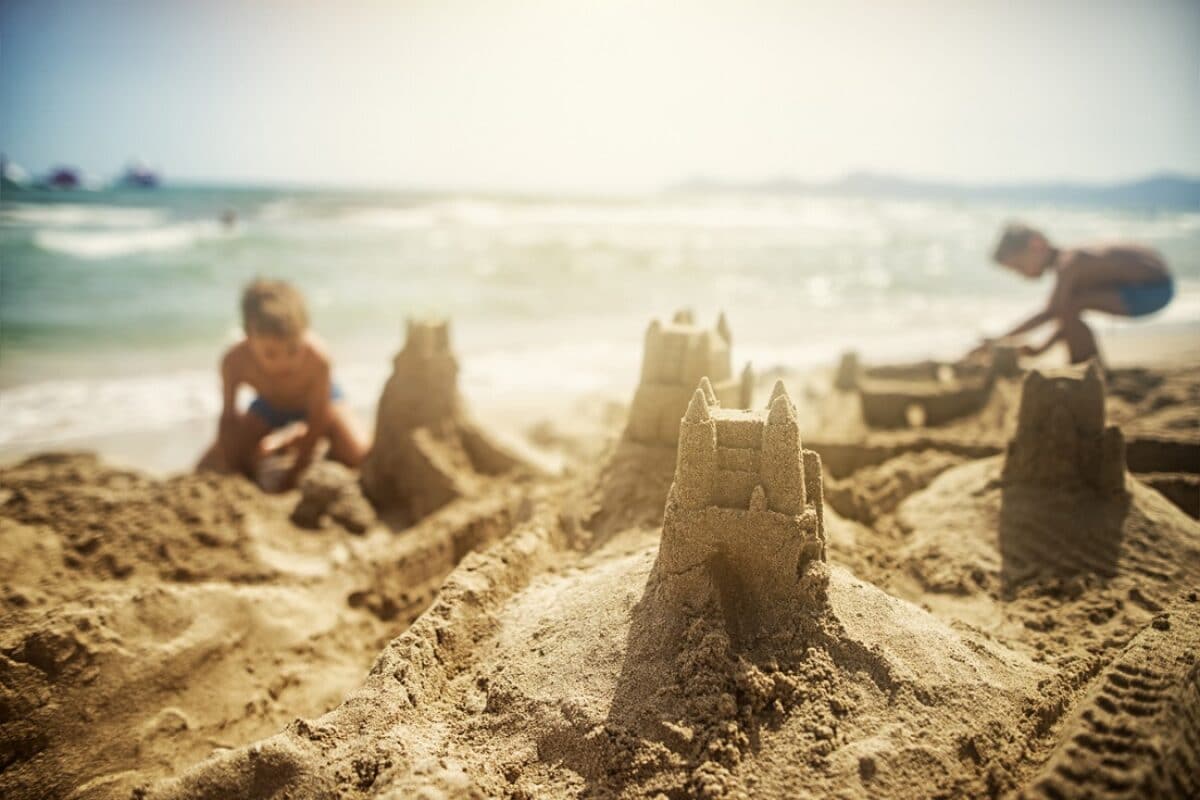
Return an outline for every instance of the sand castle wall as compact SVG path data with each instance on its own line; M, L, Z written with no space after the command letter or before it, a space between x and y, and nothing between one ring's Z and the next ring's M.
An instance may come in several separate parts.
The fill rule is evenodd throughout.
M403 511L412 522L458 498L478 492L483 476L500 474L517 466L521 460L494 441L467 416L457 385L458 363L451 349L449 323L443 320L408 321L404 346L393 360L393 372L385 386L378 405L374 445L361 469L364 493L378 509Z
M940 425L978 410L986 404L993 388L995 373L988 367L974 368L942 364L930 361L909 365L875 367L860 371L858 382L864 421L873 427L886 428L905 427L913 423L914 408L922 425Z
M1092 361L1082 374L1061 374L1048 376L1036 371L1030 373L1023 384L1016 431L1008 446L1003 475L1005 482L1030 484L1056 488L1086 487L1102 492L1119 492L1125 489L1125 446L1123 434L1117 426L1106 426L1104 384L1099 367Z
M808 563L826 559L820 456L802 448L794 406L781 383L777 383L767 410L752 411L720 408L701 387L695 390L679 428L679 443L675 479L669 492L656 571L661 576L670 602L679 608L699 611L716 600L728 619L743 634L771 626L792 606L795 584Z
M676 445L679 434L679 421L697 384L704 378L709 382L704 391L717 402L726 407L749 407L752 398L753 375L748 364L739 377L733 376L731 354L732 334L724 314L720 315L714 328L706 329L697 325L691 312L684 310L676 313L671 322L652 321L646 333L640 382L633 399L625 435L628 439L646 444Z
M879 428L902 428L915 424L936 426L973 413L987 404L997 377L1012 377L1020 373L1017 350L1006 345L992 348L989 363L944 363L930 360L904 364L862 366L856 351L843 353L834 377L834 387L841 391L859 391L863 418L868 425Z

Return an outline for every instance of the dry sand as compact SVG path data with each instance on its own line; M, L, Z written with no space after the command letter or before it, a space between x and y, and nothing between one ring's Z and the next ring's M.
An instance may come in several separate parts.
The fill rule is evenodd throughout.
M855 391L832 388L831 375L786 376L792 399L762 383L741 412L703 383L679 398L653 369L657 405L639 418L686 417L681 443L643 438L612 413L608 436L539 426L538 437L573 457L568 477L552 479L523 468L482 470L467 456L461 412L431 414L435 436L412 424L397 425L395 437L455 480L398 497L411 526L344 510L362 500L353 481L333 470L301 493L268 498L240 479L210 476L154 480L80 455L46 456L0 471L0 796L17 798L436 797L909 797L1006 796L1180 797L1200 792L1200 523L1153 481L1185 485L1200 472L1200 368L1119 371L1107 380L1107 418L1093 419L1094 388L1080 375L1047 379L1073 411L1043 413L1015 377L997 376L982 406L935 428L879 430L864 424ZM729 327L684 333L732 380Z

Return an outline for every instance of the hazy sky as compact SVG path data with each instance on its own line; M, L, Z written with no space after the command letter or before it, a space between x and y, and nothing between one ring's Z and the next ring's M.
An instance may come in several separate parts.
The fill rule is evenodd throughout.
M386 3L211 0L149 2L0 0L0 150L33 171L67 161L105 177L136 154L175 177L436 187L616 190L651 188L692 175L755 180L783 175L820 179L863 167L918 176L969 180L1114 179L1166 169L1200 173L1200 2L970 2L823 2L603 0L442 0Z

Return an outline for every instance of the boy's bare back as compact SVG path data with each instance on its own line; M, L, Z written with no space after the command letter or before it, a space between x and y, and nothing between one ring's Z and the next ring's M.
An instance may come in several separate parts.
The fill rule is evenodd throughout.
M1061 251L1057 260L1060 281L1068 271L1079 286L1111 286L1148 283L1164 280L1169 277L1169 272L1160 254L1151 248L1131 243L1116 243L1112 244L1075 248Z

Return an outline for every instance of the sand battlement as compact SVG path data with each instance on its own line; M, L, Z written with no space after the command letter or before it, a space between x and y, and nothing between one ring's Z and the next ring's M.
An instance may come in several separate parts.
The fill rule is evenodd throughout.
M367 497L381 510L400 509L412 520L419 519L456 498L477 493L481 476L500 474L518 465L521 460L487 436L466 414L457 386L458 362L451 348L449 322L444 320L407 321L405 343L393 361L393 372L385 386L378 405L374 445L362 467L362 484Z
M698 609L715 598L741 631L767 625L794 602L795 586L808 563L826 559L820 458L815 452L802 449L794 405L780 382L776 384L767 409L751 411L721 408L702 379L679 425L679 443L675 479L668 496L659 561L673 603Z
M1008 446L1003 475L1006 482L1034 484L1053 488L1083 486L1106 492L1124 491L1125 485L1125 446L1123 434L1117 426L1106 426L1104 381L1098 366L1093 361L1080 376L1077 371L1047 375L1037 371L1030 372L1023 384L1016 431Z
M697 383L707 376L712 397L729 407L748 407L751 401L753 386L753 374L748 363L740 376L733 377L731 353L732 335L724 313L720 314L714 328L708 329L696 325L691 311L681 309L669 323L653 320L646 332L641 377L629 414L626 438L646 444L676 445L679 433L679 420Z

